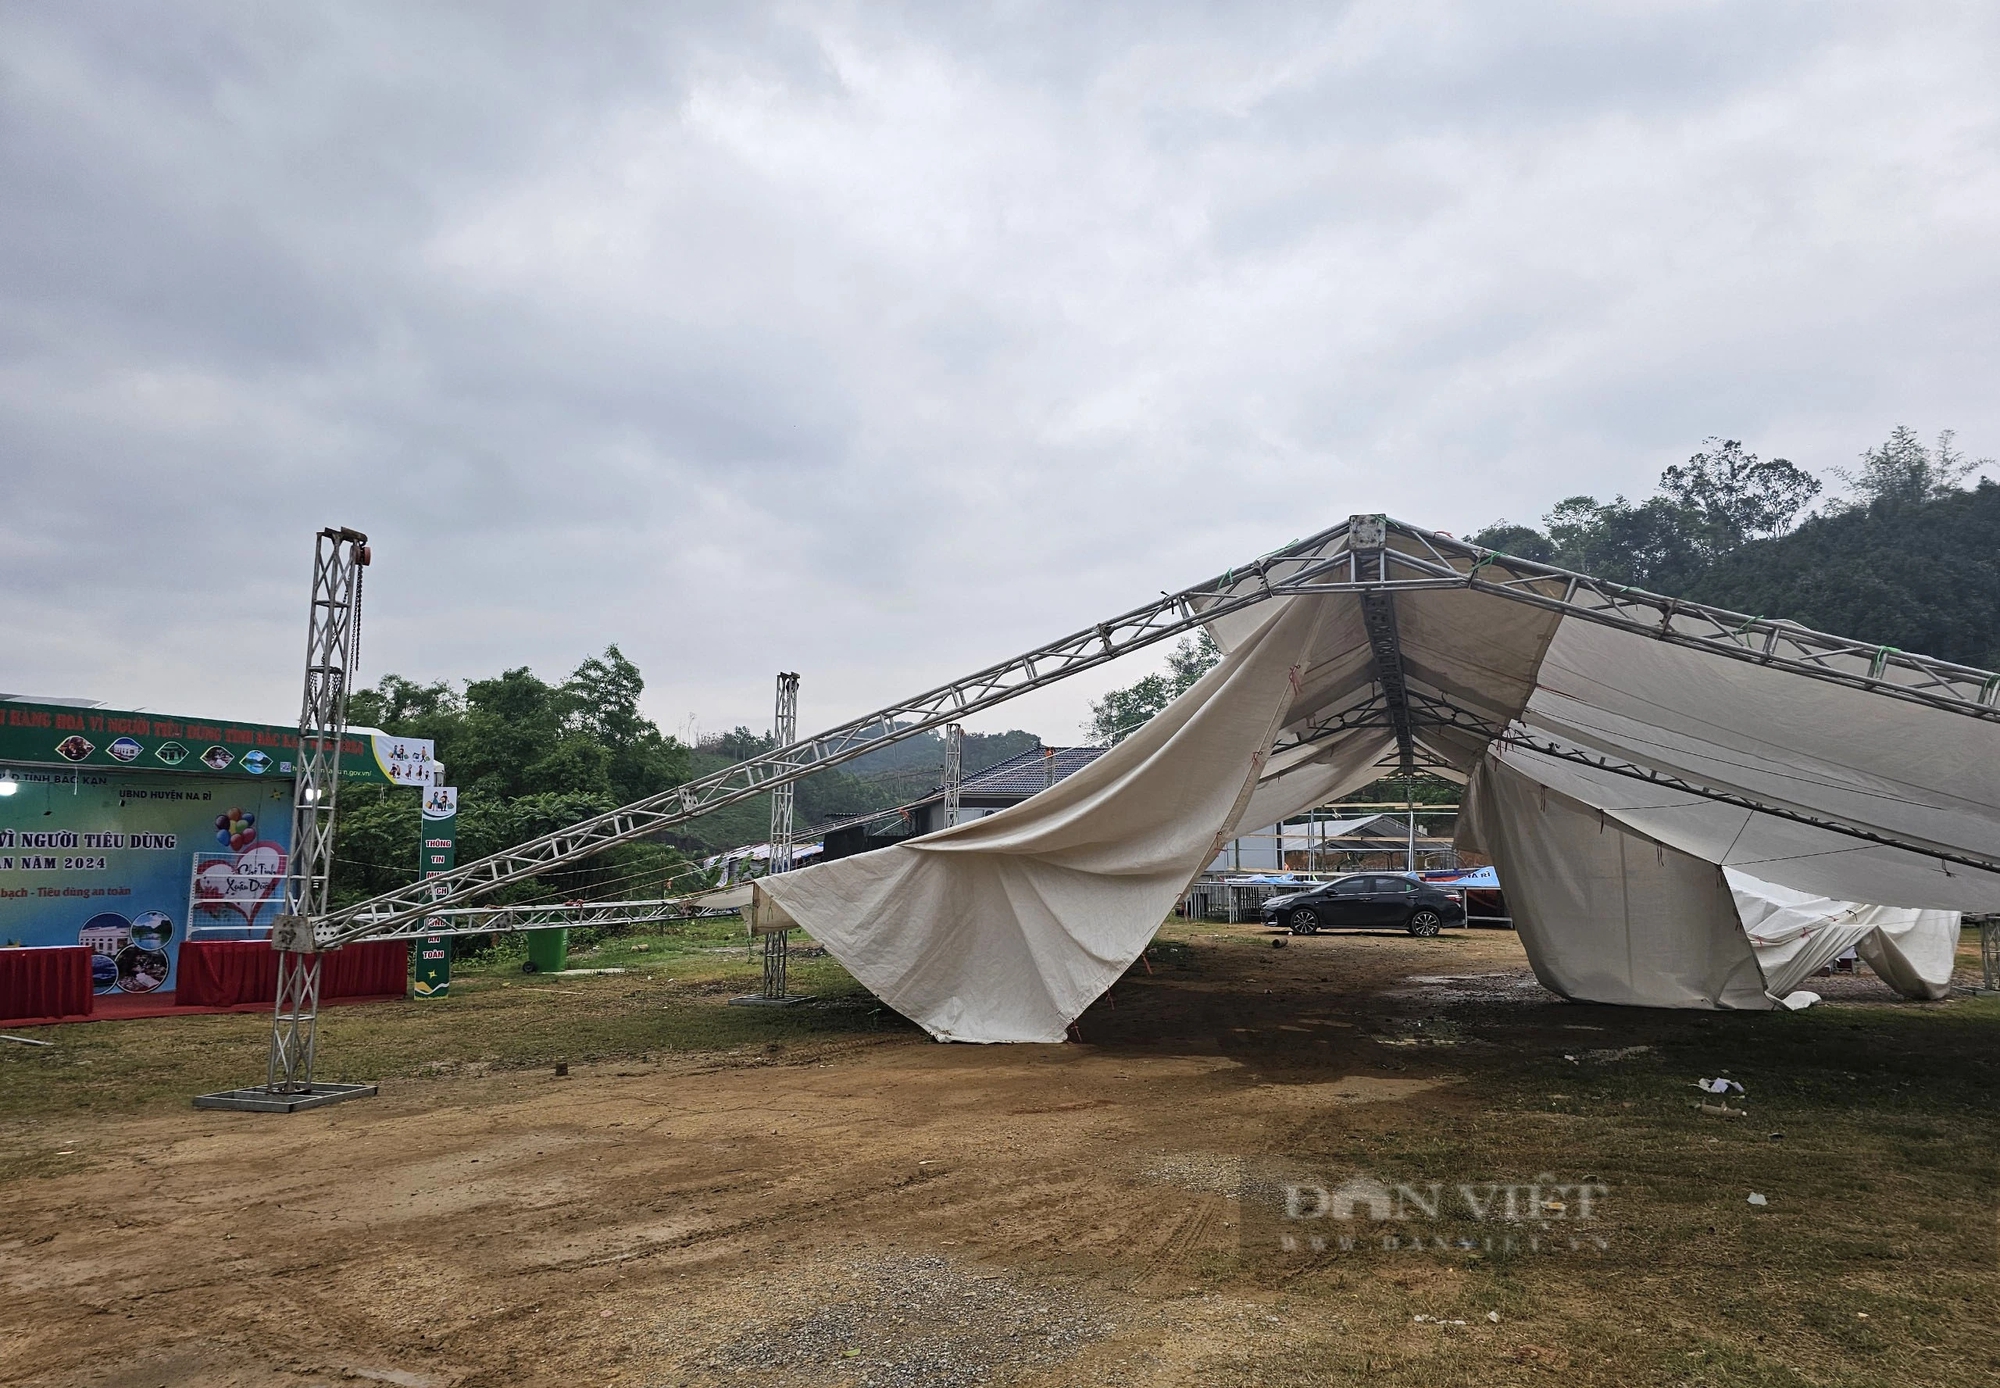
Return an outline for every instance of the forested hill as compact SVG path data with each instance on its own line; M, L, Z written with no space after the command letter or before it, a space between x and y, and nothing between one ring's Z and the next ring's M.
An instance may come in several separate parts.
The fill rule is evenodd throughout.
M1975 477L1994 460L1965 458L1947 430L1930 444L1900 425L1882 445L1862 451L1858 469L1834 471L1851 493L1807 513L1823 484L1782 457L1763 461L1734 440L1709 439L1703 451L1664 472L1654 495L1638 501L1577 496L1560 501L1544 518L1541 528L1500 520L1470 538L1474 543L1660 593L1710 603L1753 616L1788 619L1826 632L1981 668L2000 668L2000 485Z
M1717 559L1682 595L1754 615L1787 618L1821 630L1986 669L2000 668L2000 486L1986 480L1973 489L1918 503L1885 502L1806 522L1785 536L1749 543Z

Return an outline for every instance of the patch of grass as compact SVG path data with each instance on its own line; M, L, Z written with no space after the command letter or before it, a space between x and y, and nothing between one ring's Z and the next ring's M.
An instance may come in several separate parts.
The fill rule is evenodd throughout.
M449 998L325 1008L320 1016L318 1076L331 1081L382 1079L663 1055L757 1050L769 1057L792 1046L840 1036L911 1030L909 1022L882 1006L829 956L791 960L790 991L815 995L814 1004L782 1010L727 1007L727 997L757 991L762 965L747 952L740 923L700 921L609 939L572 955L572 967L626 967L624 975L572 977L521 974L518 958L499 950L456 964ZM0 1120L20 1123L78 1113L127 1112L186 1103L196 1094L261 1081L271 1024L267 1012L74 1024L36 1029L32 1035L58 1043L52 1048L0 1046Z

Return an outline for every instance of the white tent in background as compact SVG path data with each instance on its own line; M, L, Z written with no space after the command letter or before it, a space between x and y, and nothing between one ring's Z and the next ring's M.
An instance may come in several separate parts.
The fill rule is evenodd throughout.
M1289 550L1213 592L1222 662L1168 709L1084 770L1022 804L971 824L760 882L753 909L765 924L803 924L869 988L943 1039L1050 1041L1133 962L1181 891L1231 836L1350 792L1397 765L1419 765L1468 783L1461 842L1494 856L1537 976L1572 999L1667 1007L1772 1008L1827 956L1857 946L1888 982L1915 997L1941 995L1960 911L2000 908L2000 677L1619 588L1360 516L1306 557Z

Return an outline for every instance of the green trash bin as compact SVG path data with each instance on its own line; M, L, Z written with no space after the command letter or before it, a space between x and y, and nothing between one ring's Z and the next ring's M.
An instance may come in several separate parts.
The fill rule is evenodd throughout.
M524 968L525 972L555 973L567 967L567 927L526 930L528 959Z

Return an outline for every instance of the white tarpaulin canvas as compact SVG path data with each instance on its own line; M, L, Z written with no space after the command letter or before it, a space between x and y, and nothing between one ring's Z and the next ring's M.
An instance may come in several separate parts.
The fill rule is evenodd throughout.
M1957 911L2000 909L2000 873L1946 861L1925 849L2000 862L2000 724L1606 626L1492 592L1440 586L1397 591L1392 599L1401 673L1419 712L1414 738L1432 769L1469 783L1462 835L1494 855L1537 975L1566 997L1657 1006L1763 1007L1817 957L1829 931L1869 926L1853 943L1899 989L1925 997L1946 986ZM1186 885L1241 826L1272 823L1377 778L1394 746L1359 593L1274 596L1211 621L1224 661L1158 717L1085 769L1016 807L901 845L764 880L754 909L768 922L803 924L872 991L943 1039L1053 1040L1132 963ZM1492 740L1502 728L1710 789L1705 796ZM1252 592L1267 576L1247 573L1229 593ZM1778 894L1755 906L1753 880Z
M1550 990L1573 1000L1657 1007L1765 1010L1777 1006L1819 968L1854 947L1891 986L1913 998L1939 998L1947 992L1959 924L1958 912L1874 906L1816 896L1711 863L1635 830L1618 814L1568 796L1495 756L1480 769L1469 795L1462 838L1478 842L1500 862L1514 923L1539 980Z
M1135 960L1179 895L1230 834L1252 795L1300 680L1316 629L1310 604L1275 605L1262 625L1176 704L1082 770L1015 807L917 840L760 881L760 895L822 942L866 987L943 1040L1052 1041ZM783 919L759 906L759 924Z
M1767 991L1780 999L1850 949L1859 950L1877 974L1905 996L1935 1000L1948 993L1960 923L1960 912L1875 906L1829 899L1782 887L1734 869L1724 869L1737 912L1764 973Z

